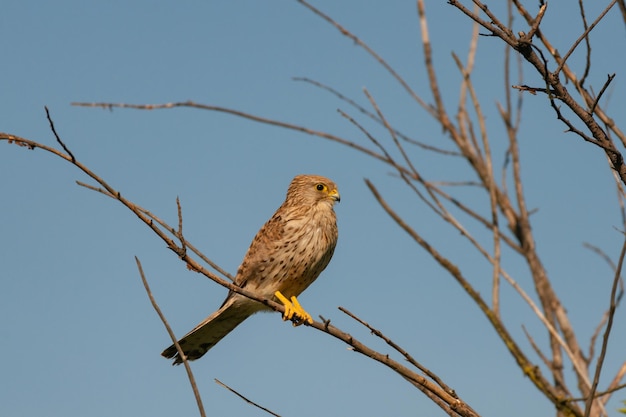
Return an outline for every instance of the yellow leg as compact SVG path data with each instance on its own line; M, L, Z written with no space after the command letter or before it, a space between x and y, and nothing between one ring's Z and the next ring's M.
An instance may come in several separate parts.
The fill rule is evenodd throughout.
M304 323L312 324L313 320L310 314L305 311L300 304L295 296L291 296L291 301L286 298L280 291L276 291L275 295L279 300L285 307L285 311L283 315L283 320L291 320L294 326L298 326Z

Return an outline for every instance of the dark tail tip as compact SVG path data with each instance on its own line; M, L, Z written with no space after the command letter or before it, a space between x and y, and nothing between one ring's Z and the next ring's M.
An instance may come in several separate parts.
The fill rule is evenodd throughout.
M181 346L182 349L188 361L192 361L198 359L204 355L212 346L212 344L204 344L198 349L187 351ZM182 358L178 352L175 345L171 345L160 354L167 359L174 359L172 365L179 365L183 362Z

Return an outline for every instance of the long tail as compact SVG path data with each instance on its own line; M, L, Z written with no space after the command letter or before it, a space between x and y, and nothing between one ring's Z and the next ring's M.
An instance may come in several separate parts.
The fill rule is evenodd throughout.
M227 299L222 307L212 314L199 324L178 342L186 356L188 360L195 360L201 357L224 337L247 318L260 309L258 308L252 308L248 299L244 300L239 296L236 295ZM182 364L182 359L178 353L175 346L171 345L160 354L166 358L174 360L173 365Z

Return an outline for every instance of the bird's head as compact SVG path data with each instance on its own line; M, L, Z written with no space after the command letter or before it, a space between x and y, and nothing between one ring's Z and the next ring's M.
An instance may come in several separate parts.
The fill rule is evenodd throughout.
M334 182L327 178L315 175L298 175L292 180L287 193L287 201L300 205L304 205L313 206L319 203L324 203L328 204L332 207L334 203L340 201L340 195Z

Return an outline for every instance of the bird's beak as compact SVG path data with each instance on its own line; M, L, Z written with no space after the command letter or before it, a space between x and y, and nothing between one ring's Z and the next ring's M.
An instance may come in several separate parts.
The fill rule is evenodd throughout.
M332 189L328 194L330 198L337 202L340 202L340 195L337 189Z

